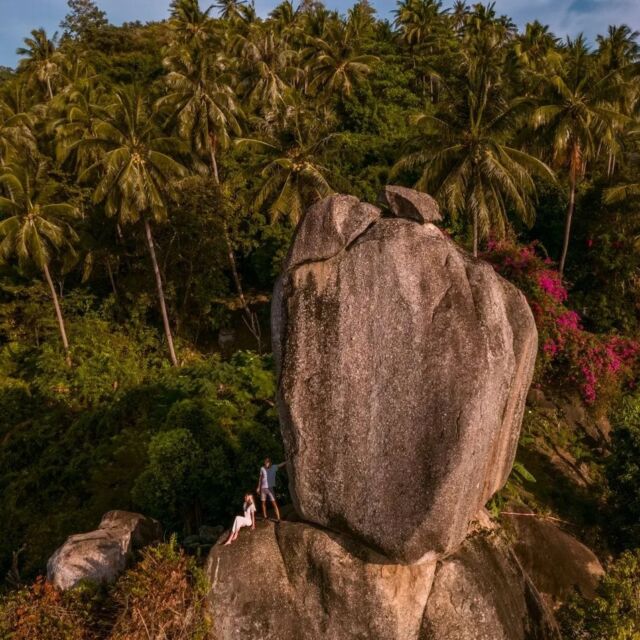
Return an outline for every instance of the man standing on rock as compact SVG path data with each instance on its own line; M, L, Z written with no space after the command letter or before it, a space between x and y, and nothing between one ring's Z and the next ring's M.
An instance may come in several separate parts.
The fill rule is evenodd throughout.
M275 496L276 474L279 468L286 466L287 462L273 465L270 458L266 458L260 470L258 485L256 491L260 494L261 500L263 517L267 520L267 514L266 501L268 496L272 504L276 515L277 522L280 522L280 513Z

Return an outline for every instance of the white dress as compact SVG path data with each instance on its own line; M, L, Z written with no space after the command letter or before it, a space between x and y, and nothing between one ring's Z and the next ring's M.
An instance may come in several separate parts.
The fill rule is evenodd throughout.
M234 534L238 532L242 527L247 527L253 525L253 520L252 516L256 510L255 506L252 502L246 501L243 506L244 514L243 516L237 516L234 520L232 528L232 533Z

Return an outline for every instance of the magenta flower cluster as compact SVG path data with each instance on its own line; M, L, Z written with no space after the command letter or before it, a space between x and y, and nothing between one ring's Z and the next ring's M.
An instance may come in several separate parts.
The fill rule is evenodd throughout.
M527 297L535 317L539 334L540 349L536 375L539 383L542 378L549 377L560 382L578 387L584 400L591 404L604 394L634 381L638 369L640 354L640 344L623 336L594 334L585 330L579 314L566 306L569 296L560 276L549 259L538 255L536 245L518 246L503 242L492 242L484 257L491 262L496 270L519 287Z

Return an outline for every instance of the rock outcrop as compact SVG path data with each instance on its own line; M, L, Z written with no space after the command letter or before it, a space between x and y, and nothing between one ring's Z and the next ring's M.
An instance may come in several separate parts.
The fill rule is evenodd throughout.
M89 532L70 536L61 547L56 550L49 560L47 566L47 579L61 590L66 590L74 587L83 580L99 583L113 581L125 568L133 550L160 539L162 532L158 522L140 514L123 511L112 511L105 514L96 530Z
M379 199L384 211L349 196L332 196L311 207L298 227L283 273L276 283L272 306L273 347L278 371L278 404L297 522L261 523L230 546L217 545L210 553L207 572L211 585L209 600L216 640L317 640L560 640L552 614L499 530L482 507L505 482L513 462L537 348L537 334L532 314L522 294L485 264L459 249L433 222L441 219L436 203L430 196L399 187L387 187Z
M512 551L497 533L479 532L469 538L456 553L439 563L427 605L420 640L542 640L561 639L556 623L530 579L522 569Z
M304 523L283 522L279 524L259 522L255 531L242 536L231 546L216 545L208 558L207 573L211 585L210 602L214 627L213 636L222 640L269 638L304 640L357 640L407 640L418 637L425 605L435 570L435 564L398 565L347 537L324 531Z
M420 223L429 222L436 222L442 219L437 203L430 195L404 187L390 185L385 187L379 198L379 203L388 209L391 214L397 217L411 219Z
M502 515L506 528L512 533L514 550L522 566L551 607L562 603L576 591L586 598L593 598L600 580L604 574L604 570L596 555L586 546L550 521L535 517L518 515Z
M207 574L212 587L209 595L213 624L213 636L219 640L275 638L282 640L436 640L560 640L555 624L539 595L500 536L485 530L472 534L456 554L437 564L398 565L349 538L302 523L259 523L255 532L241 536L235 545L214 547L208 561Z
M279 365L279 405L293 501L303 519L347 533L397 562L429 561L452 552L460 545L475 514L506 480L513 462L527 390L531 380L537 345L536 325L523 295L487 264L466 254L433 224L417 220L423 202L423 219L435 219L432 200L404 193L401 197L388 190L386 199L396 218L382 217L381 211L350 196L331 196L314 205L300 223L283 274L275 288L273 304L274 349Z

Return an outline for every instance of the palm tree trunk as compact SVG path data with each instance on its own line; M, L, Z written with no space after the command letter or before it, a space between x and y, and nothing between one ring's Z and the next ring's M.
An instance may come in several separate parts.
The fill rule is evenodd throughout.
M475 209L473 220L473 253L474 257L478 257L478 247L479 235L478 230L479 232L478 225L479 225L478 218L478 213Z
M54 305L56 315L59 327L61 337L65 353L65 358L68 366L71 366L71 361L70 352L63 315L59 302L57 293L46 262L43 267L45 278L49 286Z
M219 176L216 155L216 151L217 141L215 135L210 135L210 153L212 172L216 185L220 184L219 183Z
M50 77L47 76L46 82L49 98L51 100L54 98L53 94Z
M117 300L118 296L118 293L114 277L109 258L105 258L105 262L107 270L108 275L114 296Z
M250 309L245 297L241 281L239 275L234 251L229 232L227 223L224 221L223 226L224 237L227 248L228 257L234 282L245 318L245 322L247 327L256 340L259 353L261 350L261 334L258 320L255 313Z
M232 276L245 318L245 322L249 330L256 339L259 353L261 350L261 335L259 323L255 313L250 309L245 297L239 274L227 223L223 220L223 231L230 268L231 268ZM219 177L216 156L216 137L211 135L210 153L212 174L216 185L219 185Z
M564 236L563 247L559 267L559 272L561 276L563 275L567 256L571 230L572 221L575 205L576 181L576 168L573 162L572 162L570 170L570 186L569 201L566 214Z
M164 328L170 354L170 358L172 365L177 367L178 363L174 347L172 334L167 311L163 287L162 280L157 259L150 225L148 219L144 218L144 223L147 242L150 256L152 263L157 286L157 290Z

